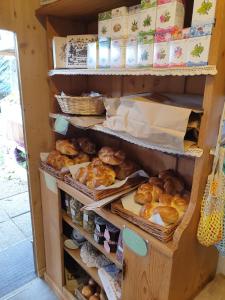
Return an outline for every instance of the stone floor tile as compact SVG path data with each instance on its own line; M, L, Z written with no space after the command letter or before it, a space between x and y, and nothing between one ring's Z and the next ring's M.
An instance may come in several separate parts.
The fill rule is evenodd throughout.
M19 229L21 231L22 231L25 236L30 239L31 237L32 239L32 231L31 216L30 212L23 214L19 216L12 218L12 220Z
M4 250L26 239L26 237L17 227L10 219L9 221L8 221L1 223L0 224L0 251Z
M4 222L9 220L9 217L3 208L0 207L0 223Z
M30 211L29 195L28 192L25 192L12 197L1 200L0 201L0 207L4 209L9 216L9 217L13 218L12 217L18 216L25 213Z

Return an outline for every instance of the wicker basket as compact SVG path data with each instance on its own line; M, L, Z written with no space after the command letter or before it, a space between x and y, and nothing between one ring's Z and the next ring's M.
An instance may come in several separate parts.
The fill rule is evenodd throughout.
M100 115L104 113L105 109L103 101L103 97L93 97L87 96L81 97L73 96L59 95L55 95L56 98L58 102L63 113L73 114L82 115Z

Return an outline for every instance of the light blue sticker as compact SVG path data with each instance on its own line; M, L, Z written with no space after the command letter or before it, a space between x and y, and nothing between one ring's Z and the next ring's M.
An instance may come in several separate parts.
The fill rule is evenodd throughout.
M54 126L54 128L55 132L65 135L66 135L68 130L69 124L68 120L61 116L58 116L56 119Z
M127 247L131 250L136 254L143 257L147 255L148 251L148 249L146 241L136 233L133 231L127 228L126 227L123 231L123 240Z

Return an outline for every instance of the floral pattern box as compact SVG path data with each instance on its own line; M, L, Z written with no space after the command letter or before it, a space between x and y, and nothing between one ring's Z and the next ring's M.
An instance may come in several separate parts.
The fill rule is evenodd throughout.
M98 18L98 33L99 37L109 37L111 36L111 32L112 14L112 10L104 12L103 13L99 13Z
M187 65L190 66L203 66L208 64L209 53L210 47L211 35L207 36L205 36L193 38L188 39L188 47L187 52L188 50L187 57Z
M174 67L185 66L187 62L187 50L188 40L186 39L180 39L182 40L172 41L170 43L170 52L169 65L170 67Z
M128 36L137 36L140 31L141 24L140 21L140 17L141 9L140 5L134 5L136 6L129 7L128 10Z
M153 66L156 67L165 68L169 66L169 61L170 47L170 43L168 42L163 42L159 43L156 43L154 46L154 57Z
M193 13L192 20L192 26L197 25L206 24L210 24L215 22L216 1L217 0L195 0L194 3Z

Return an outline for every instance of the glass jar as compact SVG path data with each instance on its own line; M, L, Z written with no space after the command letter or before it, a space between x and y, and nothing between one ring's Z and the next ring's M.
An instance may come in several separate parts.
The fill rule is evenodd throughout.
M95 227L95 213L93 211L85 210L83 212L83 226L84 230L88 232L89 233L94 233Z
M70 209L72 221L76 224L80 226L83 226L83 211L82 213L81 209L83 206L80 202L73 198L72 199L70 202Z
M66 211L68 215L71 215L70 204L70 203L72 199L72 197L70 195L66 194L65 195L65 199L64 202L65 200L65 205Z

